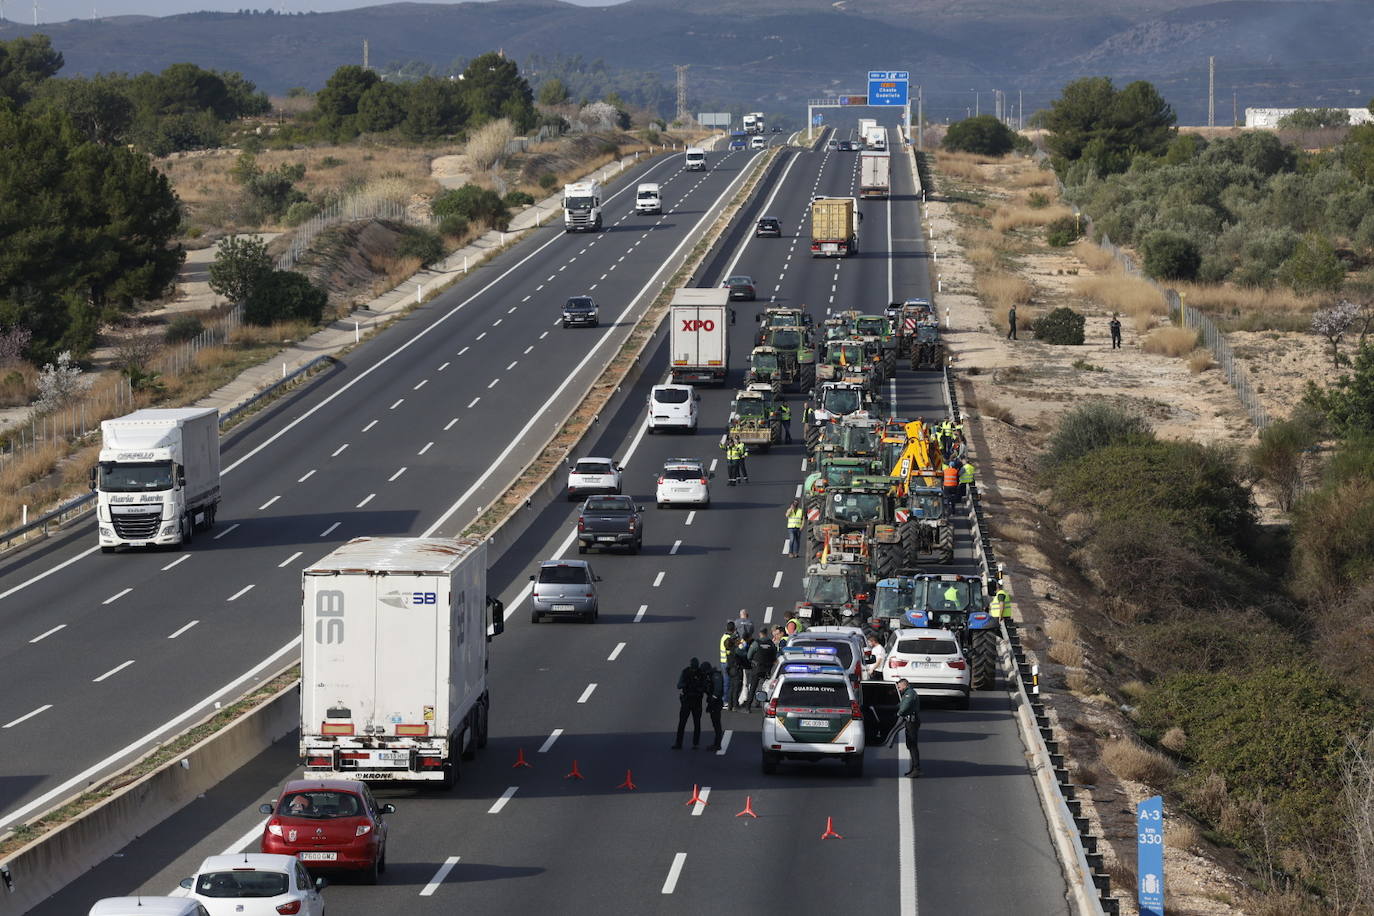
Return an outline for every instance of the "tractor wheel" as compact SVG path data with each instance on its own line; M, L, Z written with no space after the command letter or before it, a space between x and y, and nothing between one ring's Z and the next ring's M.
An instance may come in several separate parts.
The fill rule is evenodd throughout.
M903 559L903 565L905 569L914 569L918 566L919 548L919 524L915 519L910 519L901 526L901 543Z
M895 378L898 366L897 355L895 349L890 349L884 352L883 365L886 378Z
M976 630L971 633L971 643L969 651L969 659L971 666L971 687L976 690L986 690L994 688L998 652L996 632L991 630Z
M876 579L880 580L894 577L900 574L902 563L902 548L901 544L876 543L874 547L874 567Z
M947 522L939 528L937 551L938 563L947 565L953 563L954 553L954 534L952 524Z
M798 391L803 392L810 391L815 388L816 382L816 368L814 364L802 364L799 370L799 384Z
M813 510L820 511L823 504L823 496L813 493L805 495L804 508L808 520Z
M807 425L804 438L806 451L808 455L813 454L820 439L821 433L820 427L813 425Z

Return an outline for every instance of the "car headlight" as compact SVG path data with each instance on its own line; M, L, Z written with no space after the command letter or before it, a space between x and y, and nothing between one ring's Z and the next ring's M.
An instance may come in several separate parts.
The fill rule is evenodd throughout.
M103 526L99 528L99 533L101 537L114 538L114 533L112 529Z

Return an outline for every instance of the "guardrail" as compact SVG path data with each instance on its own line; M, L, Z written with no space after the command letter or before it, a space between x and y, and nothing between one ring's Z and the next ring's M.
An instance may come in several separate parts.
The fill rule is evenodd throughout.
M95 501L95 493L87 493L62 504L27 523L0 534L0 551L6 550L16 541L35 531L41 531L42 536L47 536L50 527L60 527L68 521L89 511ZM263 400L278 394L286 388L293 385L322 364L337 362L333 356L325 355L312 360L218 417L221 431Z

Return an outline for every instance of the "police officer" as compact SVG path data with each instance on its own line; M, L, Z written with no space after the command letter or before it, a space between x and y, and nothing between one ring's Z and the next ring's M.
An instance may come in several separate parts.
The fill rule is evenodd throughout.
M993 599L991 611L993 617L1004 618L1009 621L1012 617L1011 604L1011 598L1004 586L999 583L998 590Z
M958 482L959 499L971 501L976 469L972 460L965 460L959 467Z
M768 675L776 658L776 648L769 638L768 631L764 629L759 631L748 653L749 671L746 692L746 711L752 712L759 683Z
M709 687L708 673L701 670L699 660L694 657L680 675L677 685L680 695L680 707L675 742L671 749L681 749L686 724L689 714L693 721L693 748L699 747L702 706L703 699Z
M900 679L895 683L900 697L898 715L905 727L905 743L912 762L910 767L904 776L918 779L921 775L918 735L921 722L920 717L920 702L918 694L906 679Z
M729 669L730 659L733 654L734 646L737 640L736 629L734 621L727 621L724 632L719 640L719 660L720 670L724 683L721 695L728 700L730 680Z
M790 426L792 415L790 406L785 402L780 405L779 412L784 438L784 444L792 444L792 435L790 431Z
M788 645L788 632L783 626L775 625L772 629L772 637L775 648L780 651Z
M705 699L706 707L714 732L714 742L707 750L720 751L724 732L721 720L721 712L725 688L723 672L713 668L707 663L702 663L700 667L707 677L708 683L708 688Z
M788 539L787 546L789 557L797 559L799 552L801 531L804 523L804 513L799 500L793 498L786 512L786 522Z
M1121 333L1121 323L1117 314L1113 313L1112 317L1109 323L1109 327L1112 349L1117 349L1121 347L1122 338Z

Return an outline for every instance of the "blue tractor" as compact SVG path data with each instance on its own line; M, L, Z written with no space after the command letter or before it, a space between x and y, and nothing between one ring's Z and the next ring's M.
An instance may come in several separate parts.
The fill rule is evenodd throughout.
M972 687L977 690L991 689L995 682L998 652L997 641L1000 630L997 618L992 615L984 581L980 577L946 574L935 574L886 578L877 582L869 623L872 629L934 628L947 629L955 633L970 664Z

